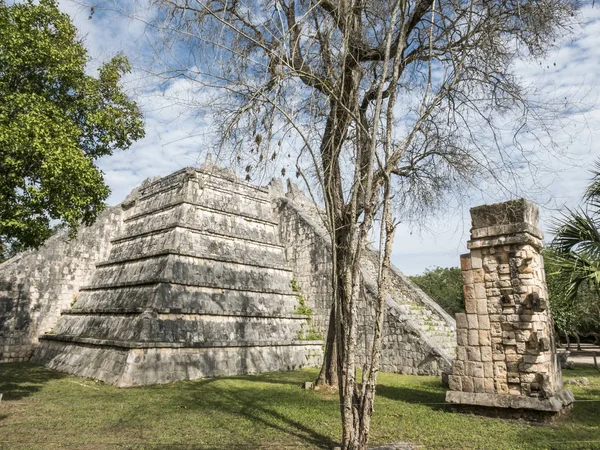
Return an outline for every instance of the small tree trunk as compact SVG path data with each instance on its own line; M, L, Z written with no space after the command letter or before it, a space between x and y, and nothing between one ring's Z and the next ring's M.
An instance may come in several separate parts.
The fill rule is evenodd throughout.
M578 332L576 330L575 334L575 338L577 343L577 350L580 351L582 350L581 345L580 337Z
M324 358L320 373L315 382L316 386L327 386L337 388L338 384L337 350L336 337L335 303L332 303L330 314L329 323L325 347Z
M568 332L565 331L566 346L566 350L569 350L570 348L570 340Z

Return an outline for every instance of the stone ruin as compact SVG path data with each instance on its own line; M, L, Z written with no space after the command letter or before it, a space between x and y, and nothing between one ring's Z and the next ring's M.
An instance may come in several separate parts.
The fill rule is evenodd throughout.
M471 209L472 224L471 239L468 244L471 253L461 256L466 312L456 315L457 335L457 355L452 367L446 401L472 410L532 418L556 415L574 402L573 394L563 388L560 364L557 359L551 313L549 308L543 260L540 250L542 246L542 234L538 224L538 209L532 204L522 199L504 203L483 206Z
M264 188L240 181L233 173L207 162L201 168L187 168L156 180L148 180L132 192L122 204L107 209L91 227L82 227L71 241L65 232L55 235L39 250L25 252L0 265L0 362L30 360L53 369L122 386L164 383L178 380L319 366L322 356L322 336L326 335L331 299L331 242L320 221L323 214L291 182L285 193L279 180ZM395 268L388 298L381 371L437 375L450 368L456 346L455 321ZM369 249L364 256L363 270L366 292L360 307L359 338L363 349L367 347L366 331L373 329L376 253Z

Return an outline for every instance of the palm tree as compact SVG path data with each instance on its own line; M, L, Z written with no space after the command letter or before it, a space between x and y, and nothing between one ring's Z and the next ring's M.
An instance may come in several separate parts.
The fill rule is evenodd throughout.
M592 171L593 177L583 197L584 206L573 210L568 210L555 224L553 231L555 236L550 247L554 250L551 254L553 262L563 283L565 297L573 301L581 285L586 282L591 290L600 293L600 160L597 160Z

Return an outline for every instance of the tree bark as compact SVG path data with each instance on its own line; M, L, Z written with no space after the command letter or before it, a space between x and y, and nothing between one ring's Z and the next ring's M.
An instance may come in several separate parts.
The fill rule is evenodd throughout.
M323 363L318 377L314 383L318 386L326 386L338 389L338 368L336 336L335 302L332 302L330 313L329 323L325 347Z

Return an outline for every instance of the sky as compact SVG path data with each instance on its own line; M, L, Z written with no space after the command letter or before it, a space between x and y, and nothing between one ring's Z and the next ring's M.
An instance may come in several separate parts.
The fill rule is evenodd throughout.
M458 266L460 254L467 252L470 225L469 208L483 204L500 202L523 196L540 206L541 225L547 237L551 237L548 231L553 221L567 207L572 208L577 206L590 176L588 171L600 153L600 5L592 7L591 3L582 9L578 23L571 34L561 42L542 60L533 62L517 61L514 68L524 82L537 90L567 99L573 105L564 114L563 126L552 131L552 137L557 146L554 153L544 153L533 143L540 166L534 173L525 172L524 189L509 193L496 189L470 190L466 199L448 199L446 208L427 219L426 225L402 221L399 225L394 243L392 261L400 270L409 275L419 274L428 268ZM203 161L207 138L206 125L210 120L205 116L190 115L185 102L200 94L192 82L180 81L165 85L144 70L144 62L149 55L145 24L139 20L133 20L115 11L95 9L94 14L80 1L60 0L60 9L70 15L78 29L91 58L89 69L90 73L116 53L122 52L129 57L134 69L124 80L124 88L139 105L145 115L146 137L136 143L128 150L101 159L98 163L112 192L108 204L118 204L135 187L147 178L165 175L184 167L197 165Z

